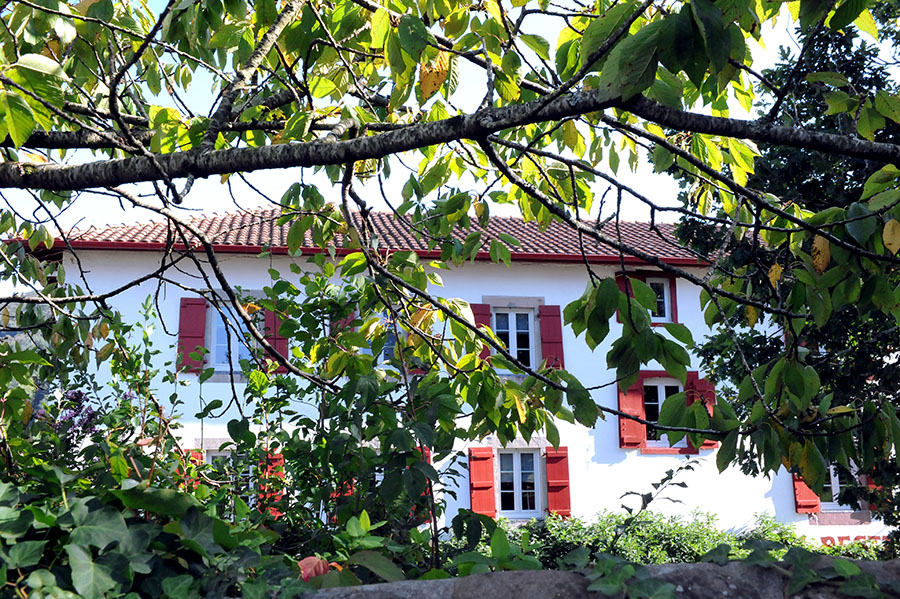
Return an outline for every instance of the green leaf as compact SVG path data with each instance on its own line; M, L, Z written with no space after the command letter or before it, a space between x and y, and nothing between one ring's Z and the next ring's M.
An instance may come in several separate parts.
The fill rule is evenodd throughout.
M874 108L866 106L861 109L857 123L857 130L862 136L870 141L874 141L874 134L886 125L884 116Z
M405 14L400 19L398 29L399 37L399 41L402 47L414 60L418 62L421 54L424 49L430 45L437 45L435 38L427 29L421 19L417 16L410 14Z
M827 71L820 72L809 73L806 77L807 82L821 82L836 87L842 87L846 86L850 83L845 76L839 73Z
M900 99L895 95L890 94L882 90L878 90L876 94L875 103L875 107L878 112L885 117L890 119L896 123L900 123Z
M5 90L0 90L0 114L5 122L8 135L16 147L20 147L27 141L36 126L34 115L31 109L22 97Z
M52 59L43 55L30 53L21 55L17 61L12 67L24 68L55 77L68 81L69 79L59 63Z
M714 70L719 73L727 66L730 55L730 34L726 33L722 12L718 6L709 0L692 0L690 4L696 25L699 29L704 41L707 55Z
M867 7L869 0L844 0L834 13L829 22L829 27L834 30L842 29L855 21Z
M131 488L111 491L125 506L131 509L144 510L154 514L179 517L185 514L190 507L200 505L193 496L173 489L157 488L145 488L141 485Z
M40 561L43 554L43 549L47 541L18 541L9 548L6 566L13 568L28 568L37 565Z
M385 556L379 553L372 551L360 551L351 555L348 559L349 563L356 564L364 567L383 579L389 582L404 580L405 576L400 568Z
M637 10L637 3L628 1L620 3L613 6L603 14L591 21L585 30L581 42L581 55L582 61L586 61L590 55L596 51L609 37L615 31ZM599 70L605 61L601 59L592 64L591 71Z
M875 217L865 217L871 213L863 204L857 203L852 203L847 212L847 219L851 221L847 223L846 227L847 231L860 245L865 246L870 237L874 234L878 226Z
M498 526L495 530L491 537L490 545L491 547L491 556L493 559L502 561L507 559L510 555L511 551L509 542L506 535L506 532L503 528Z
M603 67L598 85L598 92L601 96L612 97L620 96L627 99L645 90L653 84L657 68L656 54L661 21L657 21L644 26L636 33L626 38L613 49Z
M549 60L549 54L550 44L546 39L538 35L528 34L522 34L519 39L520 39L533 51L541 58L544 60Z
M93 560L89 550L79 545L70 543L64 547L68 555L73 587L78 593L86 599L101 599L109 591L117 587L117 583L113 576L113 571L110 565L106 563L98 563Z
M693 347L694 343L690 329L684 325L679 323L666 323L664 326L667 332L684 345L689 348Z
M127 535L127 527L121 512L110 507L101 504L96 500L92 500L86 504L88 509L84 510L73 510L72 515L76 526L70 537L70 543L103 549Z
M836 558L832 565L837 573L844 578L850 578L859 575L862 570L855 563L843 558Z

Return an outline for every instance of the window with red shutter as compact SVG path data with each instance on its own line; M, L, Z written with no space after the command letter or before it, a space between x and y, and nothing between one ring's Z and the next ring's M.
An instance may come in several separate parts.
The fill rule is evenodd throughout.
M181 298L180 303L178 342L179 366L186 369L190 372L199 372L204 366L205 358L196 359L190 354L203 353L203 349L206 345L206 339L207 301L202 298Z
M490 448L469 448L469 472L470 494L470 507L473 512L495 518L497 514L495 498L494 450Z
M792 474L796 513L817 513L821 511L821 503L819 498L798 474Z
M550 513L554 513L566 517L571 516L571 505L570 482L567 447L561 446L555 450L550 446L546 450L547 508Z
M676 278L666 273L650 271L627 272L627 277L643 282L653 290L657 298L656 306L651 311L651 321L653 326L660 326L670 322L678 322L677 305ZM633 296L630 287L622 276L618 275L616 279L619 289ZM621 315L617 314L617 320L621 323Z
M562 327L560 307L556 305L543 305L538 307L538 317L540 322L541 358L551 368L564 368L564 363L562 333Z

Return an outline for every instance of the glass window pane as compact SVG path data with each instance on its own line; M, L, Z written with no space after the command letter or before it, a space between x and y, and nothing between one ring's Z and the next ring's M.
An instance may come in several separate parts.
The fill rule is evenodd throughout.
M508 331L497 330L495 332L498 338L503 344L504 346L509 347L509 335Z
M514 468L513 463L513 454L509 453L501 453L499 457L500 457L500 470L505 471L512 472Z
M502 330L509 330L509 313L495 313L495 327L497 331Z
M510 491L514 490L514 474L511 472L502 472L500 480L500 487L501 491Z
M516 327L518 331L528 331L529 327L528 320L529 322L528 313L516 313Z
M679 393L679 387L676 385L666 385L665 388L665 397L667 398L678 393Z
M534 472L530 472L526 473L524 471L521 475L522 481L522 491L531 491L535 490L535 476Z
M524 474L524 472L534 472L534 453L520 453L521 461L521 470Z
M511 511L515 509L514 493L510 492L501 492L501 504L500 509L506 511Z
M526 350L518 350L516 356L518 360L527 366L530 366L531 362L530 357L530 351Z
M518 332L516 336L516 347L519 349L530 349L530 335L526 332Z
M667 314L665 298L665 282L650 282L649 285L656 295L657 298L656 307L652 315L659 318L665 318Z
M523 492L522 499L522 511L531 511L536 510L535 492Z

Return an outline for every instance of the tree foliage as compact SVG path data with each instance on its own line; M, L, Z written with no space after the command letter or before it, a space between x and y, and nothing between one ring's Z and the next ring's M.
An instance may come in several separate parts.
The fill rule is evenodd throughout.
M431 488L440 476L422 457L426 448L447 457L456 441L495 433L503 442L540 433L557 444L556 418L588 425L618 411L597 402L571 372L520 363L488 328L476 326L468 303L439 295L441 267L464 264L483 248L494 262L509 264L513 238L488 238L472 228L506 204L543 228L554 221L576 230L587 246L637 260L699 286L706 322L725 331L724 349L737 355L736 386L711 408L673 396L661 410L670 441L720 439L719 466L748 455L760 473L787 467L821 490L829 462L869 470L900 446L894 389L849 394L830 373L842 365L811 340L850 313L856 323L899 319L900 147L895 143L900 97L874 49L893 50L893 29L875 46L889 3L758 0L585 2L408 0L170 0L153 11L144 2L21 0L0 7L0 188L27 192L38 206L31 217L8 200L1 212L3 277L25 287L28 295L5 298L0 366L0 444L4 484L65 504L62 478L76 482L76 492L164 526L175 514L123 498L135 484L161 490L181 486L222 523L283 513L281 547L296 557L315 550L386 578L394 575L371 551L377 548L417 568L439 565L436 518L424 540L416 525L440 511ZM232 397L244 416L230 422L231 449L251 466L282 452L286 477L269 476L257 510L248 510L238 485L202 466L199 479L184 483L191 466L158 393L171 394L176 411L178 385L185 379L149 347L152 301L144 323L125 323L113 309L116 296L147 280L178 285L168 274L182 268L196 269L201 282L187 290L206 296L231 324L230 344L247 343L246 393ZM194 179L302 166L304 176L277 200L295 259L307 233L322 251L285 273L273 270L263 298L244 297L218 264L214 242L187 220ZM170 253L142 279L97 291L51 258L67 241L53 226L58 211L105 193L168 221ZM586 292L565 308L565 322L593 348L608 338L616 312L624 322L606 357L611 379L626 389L653 360L684 381L693 339L684 326L651 327L652 292L633 279L627 294L585 264ZM672 211L689 227L705 223L718 233L696 246L699 269L673 265L622 238L616 226L630 204L649 206L651 219ZM386 253L369 222L373 193L382 196L400 223L440 252L441 260L425 263L413 252ZM805 43L789 67L769 76L758 74L748 40L763 38L775 22L800 26ZM49 423L47 408L85 412L71 393L83 392L102 419L86 447ZM653 188L629 185L624 175L644 161L676 174L686 190L678 207L657 201ZM69 563L119 563L122 550L67 542ZM277 313L292 352L278 353L252 314L261 309ZM753 360L739 339L755 328L781 341ZM824 45L842 49L826 69L804 71ZM790 98L808 92L822 96L829 119ZM850 324L845 335L858 348L877 330ZM100 387L91 374L97 365L110 368L112 383ZM766 109L758 118L730 118L738 105L749 112L762 103ZM328 249L341 243L355 251L337 258ZM314 406L315 418L296 408L302 402ZM497 369L524 375L520 380L498 376ZM791 178L769 175L786 164ZM304 481L284 493L281 481Z

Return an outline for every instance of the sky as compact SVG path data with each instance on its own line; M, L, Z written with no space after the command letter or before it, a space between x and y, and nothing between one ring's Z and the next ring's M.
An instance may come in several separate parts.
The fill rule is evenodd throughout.
M218 177L198 180L182 206L184 210L203 212L226 212L268 204L265 196L277 201L289 185L306 177L305 181L317 184L327 199L337 201L339 189L330 185L323 175L311 176L311 170L291 169L261 171L245 174L246 182L236 175L229 177L229 185L223 184ZM86 193L58 216L57 220L62 228L97 226L158 220L153 214L122 205L117 199L108 196ZM624 161L616 176L624 183L637 189L656 202L666 205L677 205L677 185L668 175L653 173L649 161L641 160L636 172L631 173ZM461 72L459 88L451 99L456 106L466 110L473 110L484 95L485 77L481 70L471 66ZM773 65L780 45L797 48L784 26L764 34L768 47L761 47L751 40L750 45L755 59L754 68L761 70ZM192 109L201 114L209 110L213 97L208 81L198 77L185 99ZM33 214L37 205L28 194L7 192L3 194L20 213ZM649 220L649 210L635 201L623 205L623 218L627 220ZM388 197L399 197L400 189L408 177L394 161L395 177L387 183ZM361 194L375 209L387 209L376 186L369 185L361 187ZM95 160L87 151L70 155L69 161L84 162ZM492 207L492 214L514 213L514 206ZM749 116L734 103L732 116L743 118ZM415 167L420 158L409 154L405 164ZM133 187L141 193L151 193L149 185ZM662 220L674 220L674 214L660 216ZM555 35L545 35L555 48ZM779 24L784 25L790 19L782 18ZM38 209L37 216L47 216ZM163 0L155 0L160 6Z

